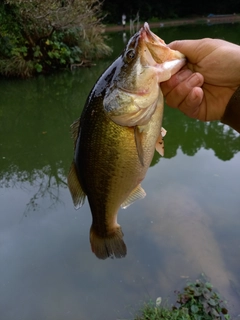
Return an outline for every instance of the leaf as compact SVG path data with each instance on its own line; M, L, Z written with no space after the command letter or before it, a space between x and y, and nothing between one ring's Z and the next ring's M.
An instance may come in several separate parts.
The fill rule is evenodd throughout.
M42 65L41 65L37 63L35 66L36 71L40 73L42 70Z
M197 288L196 288L194 293L194 297L200 297L202 294L202 290Z
M217 309L212 308L211 313L213 316L220 317L220 314L215 310Z
M207 302L208 301L204 301L202 304L203 306L203 310L204 308L205 313L209 313L211 309L211 308Z
M209 292L204 291L203 294L204 298L207 300L209 300L211 296L211 293Z
M212 288L212 284L208 282L206 282L205 285L205 287L209 289L211 292Z
M191 311L192 313L196 313L200 310L199 309L197 305L192 305L191 307Z
M214 306L218 305L218 301L217 303L214 299L209 299L208 301L209 305Z
M40 50L40 47L38 46L36 46L34 53L34 57L38 57L43 55L42 54Z

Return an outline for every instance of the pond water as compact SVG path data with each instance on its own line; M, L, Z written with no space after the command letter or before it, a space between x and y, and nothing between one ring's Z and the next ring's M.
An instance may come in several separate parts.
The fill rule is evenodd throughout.
M5 320L64 320L89 319L94 320L133 319L136 310L142 306L143 301L160 297L167 298L170 303L175 301L174 289L181 290L188 280L196 280L203 274L228 302L230 313L237 316L240 312L240 195L240 135L233 130L217 122L203 123L186 118L183 114L166 107L163 125L168 131L165 141L165 158L155 157L142 185L148 195L144 199L135 203L126 210L120 210L118 218L123 230L128 252L124 259L98 260L90 250L89 233L91 215L87 201L79 211L75 210L65 181L73 155L73 143L70 137L70 124L79 117L86 97L100 74L121 51L128 34L112 33L109 41L114 50L112 57L98 62L96 66L89 69L69 71L25 81L17 80L0 80L0 252L0 319ZM167 42L183 38L218 37L235 42L239 41L240 24L207 26L201 25L153 29Z

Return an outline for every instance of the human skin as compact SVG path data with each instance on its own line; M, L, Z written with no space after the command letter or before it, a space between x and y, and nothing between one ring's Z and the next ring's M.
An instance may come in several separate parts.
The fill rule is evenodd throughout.
M189 117L198 119L204 121L221 120L224 114L227 105L231 97L240 84L240 46L223 40L207 38L196 40L183 40L175 41L169 44L169 48L182 52L187 58L187 63L185 67L176 74L171 77L168 81L161 83L161 88L167 104L171 107L177 108Z

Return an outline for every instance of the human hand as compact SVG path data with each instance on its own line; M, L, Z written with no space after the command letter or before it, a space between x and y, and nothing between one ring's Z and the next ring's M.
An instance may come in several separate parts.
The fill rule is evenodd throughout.
M170 48L181 52L187 57L188 61L186 66L176 74L171 77L168 81L161 83L161 89L168 105L174 108L177 108L190 117L205 121L220 120L223 115L228 102L235 91L240 84L240 46L234 44L223 40L206 38L198 40L187 40L175 41L169 44Z

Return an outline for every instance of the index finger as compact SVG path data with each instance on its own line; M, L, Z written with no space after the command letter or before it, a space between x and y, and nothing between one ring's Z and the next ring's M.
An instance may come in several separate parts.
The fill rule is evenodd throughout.
M194 64L198 63L200 59L199 54L199 48L203 41L204 40L201 39L197 40L178 40L174 41L167 45L171 48L171 49L180 51L182 53L186 56L189 61L190 62Z

